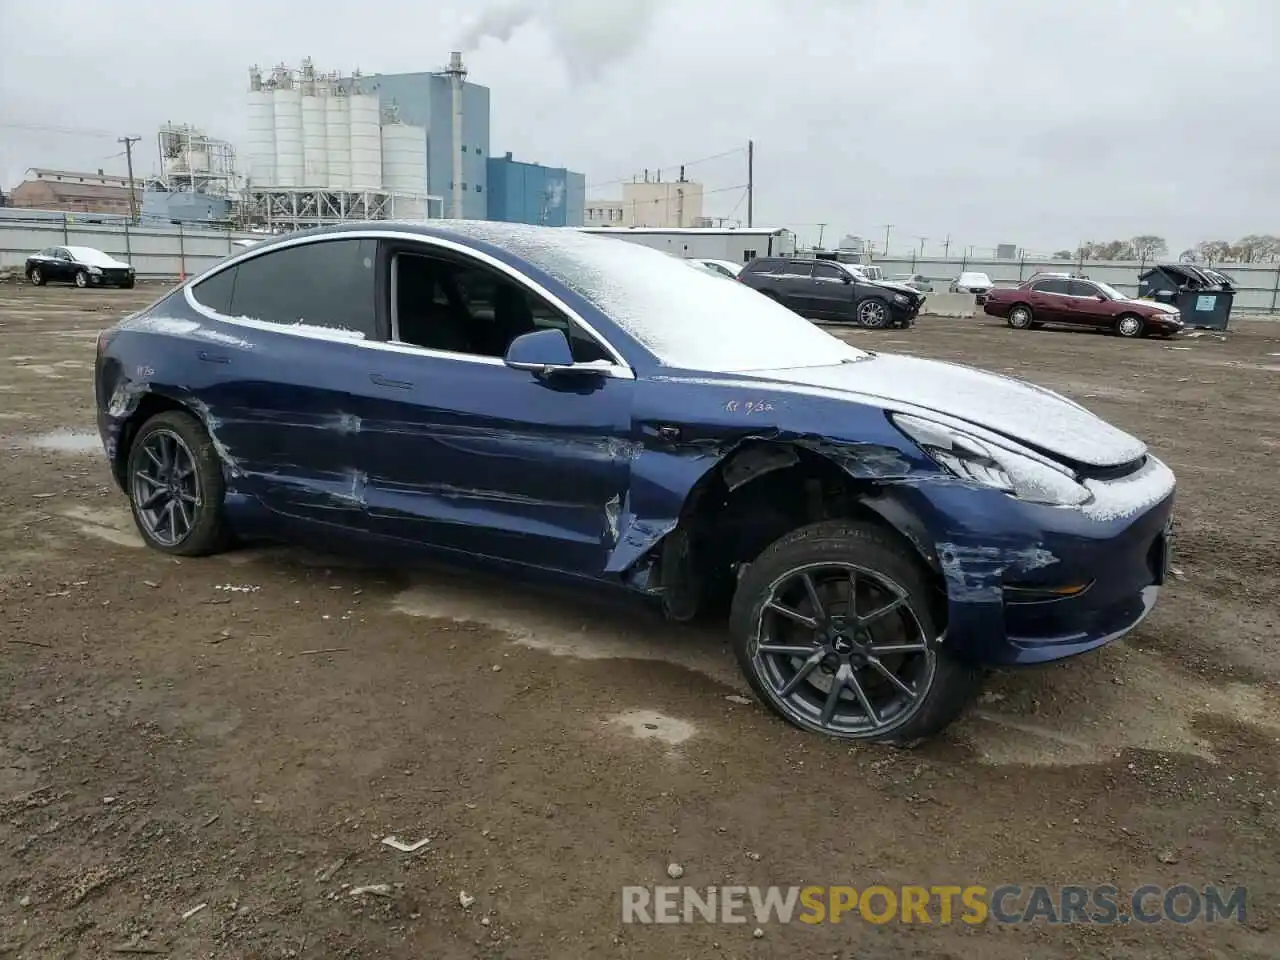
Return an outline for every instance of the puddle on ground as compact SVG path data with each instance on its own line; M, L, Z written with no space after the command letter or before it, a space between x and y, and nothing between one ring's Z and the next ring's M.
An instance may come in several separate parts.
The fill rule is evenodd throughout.
M644 740L656 740L671 746L676 746L690 739L697 731L696 727L689 722L670 717L653 710L632 710L611 717L606 722L610 725L620 728L633 737Z
M732 687L746 689L728 648L728 633L723 626L698 629L668 623L656 613L621 601L613 607L578 598L544 595L529 587L513 586L512 582L481 578L466 580L452 574L438 573L399 594L393 600L393 610L403 614L482 624L505 634L513 642L554 655L586 659L633 659L669 662L694 670Z
M1153 653L1116 645L1093 656L1034 671L1015 671L999 676L957 726L956 733L972 745L984 762L997 765L1069 766L1109 761L1122 750L1137 749L1197 756L1214 762L1213 745L1197 734L1192 725L1197 715L1216 715L1270 731L1280 738L1280 698L1260 687L1239 683L1216 686L1186 675Z
M6 444L23 449L47 451L72 454L99 454L103 452L102 441L97 433L85 431L60 430L37 435L10 437Z
M61 516L74 522L81 533L122 546L137 548L141 548L145 545L137 531L130 512L117 508L93 508L77 506L60 511Z

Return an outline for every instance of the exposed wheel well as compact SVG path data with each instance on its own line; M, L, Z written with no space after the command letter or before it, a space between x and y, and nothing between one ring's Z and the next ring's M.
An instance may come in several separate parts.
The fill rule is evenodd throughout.
M742 567L754 561L770 544L795 529L823 520L856 519L876 526L908 553L918 557L943 592L941 575L926 545L915 543L871 506L880 494L876 482L856 479L828 458L800 445L758 440L742 446L699 481L686 500L678 526L660 544L654 582L661 592L668 614L683 621L710 609L726 609Z
M113 473L118 483L124 484L129 451L139 428L149 419L159 413L170 410L188 411L185 405L169 397L154 393L146 393L141 399L136 409L123 424L112 466Z

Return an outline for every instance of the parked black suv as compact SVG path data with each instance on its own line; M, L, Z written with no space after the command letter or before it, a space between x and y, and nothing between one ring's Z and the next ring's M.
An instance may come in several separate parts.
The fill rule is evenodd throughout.
M748 262L738 276L739 280L809 319L855 323L866 328L906 327L912 324L924 301L924 295L903 284L867 280L837 261L823 259L760 257Z

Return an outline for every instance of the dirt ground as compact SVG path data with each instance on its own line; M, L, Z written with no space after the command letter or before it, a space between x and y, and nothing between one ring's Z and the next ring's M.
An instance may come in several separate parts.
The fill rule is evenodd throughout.
M914 752L842 746L793 730L747 699L721 633L672 628L648 612L443 572L370 569L281 547L180 562L142 548L93 435L92 362L95 333L161 290L93 291L0 284L0 957L98 957L145 953L173 957L793 958L1274 957L1280 954L1280 482L1280 322L1243 321L1226 337L1130 342L1091 333L1013 331L992 321L923 319L914 330L847 334L859 345L968 362L1023 376L1067 394L1148 441L1179 476L1176 575L1153 615L1125 641L1062 665L995 676L981 699L945 737ZM634 925L621 923L621 887L664 884L672 862L691 885L1023 884L1248 886L1246 923L1128 925L872 924L854 916L837 925ZM380 842L388 835L429 844L406 854Z

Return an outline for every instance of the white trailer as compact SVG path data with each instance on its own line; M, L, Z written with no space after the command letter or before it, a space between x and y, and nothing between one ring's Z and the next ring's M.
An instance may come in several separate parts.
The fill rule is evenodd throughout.
M584 227L579 229L583 232L613 237L640 244L685 258L700 258L724 260L742 264L757 256L792 256L795 251L795 234L784 228L667 228L645 227Z

